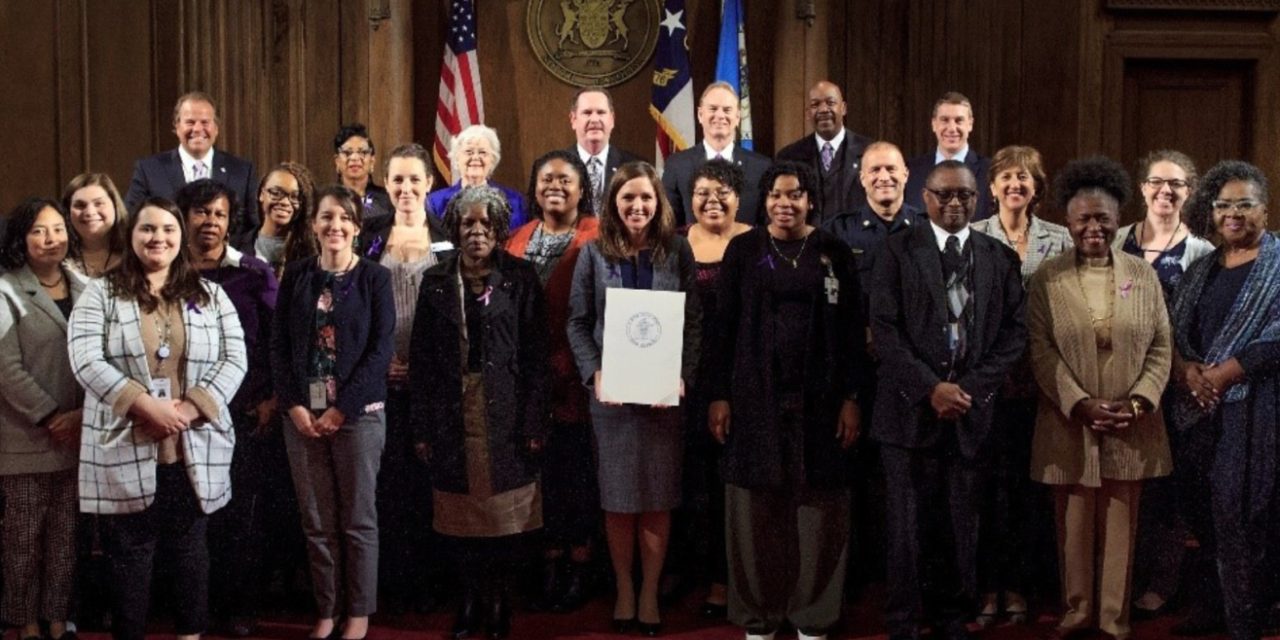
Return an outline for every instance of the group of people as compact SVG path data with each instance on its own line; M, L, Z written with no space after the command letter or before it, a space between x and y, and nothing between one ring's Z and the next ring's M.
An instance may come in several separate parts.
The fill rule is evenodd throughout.
M173 112L179 148L139 161L126 198L103 173L77 176L60 199L28 198L10 214L0 256L0 476L5 500L1 616L28 638L72 640L78 528L92 527L105 558L114 638L145 638L157 550L171 563L174 632L183 640L211 631L210 618L231 635L251 634L279 505L295 501L317 610L310 638L364 640L380 597L408 598L452 563L461 589L452 638L509 636L515 576L531 557L541 568L532 606L566 612L582 606L601 529L615 580L614 630L660 636L662 576L677 573L704 582L704 615L726 617L752 640L772 638L788 624L804 639L825 637L839 622L856 531L881 527L865 518L864 467L882 470L888 570L886 625L893 640L934 635L959 640L1003 617L1024 623L1041 517L1055 530L1063 610L1057 636L1130 638L1131 611L1158 612L1174 590L1188 529L1214 564L1185 632L1226 631L1233 640L1259 639L1276 584L1280 376L1280 244L1266 229L1267 178L1249 163L1224 160L1201 177L1186 155L1155 151L1139 167L1144 219L1119 227L1135 183L1121 166L1100 156L1069 162L1051 186L1036 149L1012 145L985 159L968 147L973 107L961 94L944 94L931 115L938 148L908 162L898 147L844 129L845 101L836 85L820 81L807 96L813 134L781 150L776 162L736 145L738 99L728 84L709 85L697 107L704 141L667 159L664 173L609 144L615 108L607 89L582 89L569 107L577 144L537 158L524 193L491 183L502 149L493 129L475 125L452 140L453 184L434 192L428 151L413 142L391 149L377 187L373 139L362 125L343 127L334 138L336 185L318 187L306 167L282 162L258 180L252 164L215 149L219 120L212 97L187 93ZM618 288L684 293L678 406L620 404L603 392L607 291ZM1039 217L1050 197L1065 214L1065 227ZM1135 553L1142 592L1133 605Z

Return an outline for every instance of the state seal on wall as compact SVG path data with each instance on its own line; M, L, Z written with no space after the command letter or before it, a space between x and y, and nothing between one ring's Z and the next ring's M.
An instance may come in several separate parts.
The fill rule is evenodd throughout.
M544 67L556 77L572 85L581 87L617 85L634 76L646 66L656 47L662 11L662 0L529 0L527 8L527 26L529 39L535 55Z

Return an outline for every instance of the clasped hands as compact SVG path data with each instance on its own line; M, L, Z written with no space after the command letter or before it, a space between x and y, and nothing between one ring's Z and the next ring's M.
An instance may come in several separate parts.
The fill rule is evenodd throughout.
M331 435L337 431L345 421L345 415L335 407L328 407L320 417L315 417L313 413L302 405L295 405L289 409L288 414L298 432L304 436L311 438L319 438Z
M52 414L42 422L42 426L49 432L49 436L55 445L65 447L79 445L81 427L83 418L83 409L78 409L71 411Z
M1184 362L1183 381L1199 405L1206 410L1213 408L1221 399L1221 394L1245 377L1244 372L1237 359L1231 358L1217 365L1194 362Z
M950 382L939 382L933 389L930 395L930 404L941 420L957 420L967 413L972 406L972 397L957 384Z
M131 409L131 416L135 426L152 439L157 441L165 439L189 428L201 418L200 412L192 402L182 399L158 400L147 393L138 397Z

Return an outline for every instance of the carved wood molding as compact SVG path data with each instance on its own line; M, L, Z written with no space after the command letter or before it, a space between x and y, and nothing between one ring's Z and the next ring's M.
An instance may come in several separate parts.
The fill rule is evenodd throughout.
M1211 11L1241 11L1264 12L1280 12L1280 0L1105 0L1107 10L1148 10Z

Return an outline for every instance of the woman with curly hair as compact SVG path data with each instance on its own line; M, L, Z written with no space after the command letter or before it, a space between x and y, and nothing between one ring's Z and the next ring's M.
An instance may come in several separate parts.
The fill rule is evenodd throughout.
M1193 233L1216 235L1222 242L1216 250L1190 267L1177 288L1173 307L1173 323L1177 356L1174 367L1178 396L1173 405L1173 424L1185 436L1178 460L1184 496L1191 504L1184 512L1203 549L1216 558L1227 634L1232 640L1255 640L1261 636L1263 608L1258 600L1266 588L1264 572L1272 561L1268 535L1274 525L1278 505L1277 474L1280 452L1276 426L1280 418L1280 241L1266 230L1268 187L1264 173L1249 163L1229 160L1217 164L1205 174L1199 191L1188 205L1188 225ZM1207 630L1221 627L1215 597L1207 603L1195 626Z
M1057 195L1075 246L1042 265L1031 281L1028 297L1028 336L1034 373L1041 390L1031 453L1031 478L1053 487L1064 613L1056 631L1062 637L1096 628L1118 640L1130 637L1129 604L1133 548L1142 480L1167 475L1172 466L1160 403L1171 363L1171 335L1160 284L1154 271L1139 258L1112 249L1121 207L1131 195L1128 176L1116 162L1098 156L1069 163L1057 178Z
M315 187L309 171L301 164L285 162L274 167L263 176L258 189L259 207L262 213L262 222L258 227L244 232L232 243L239 252L262 260L273 266L277 279L282 279L286 263L316 255L319 249L310 225L311 210L315 203Z

